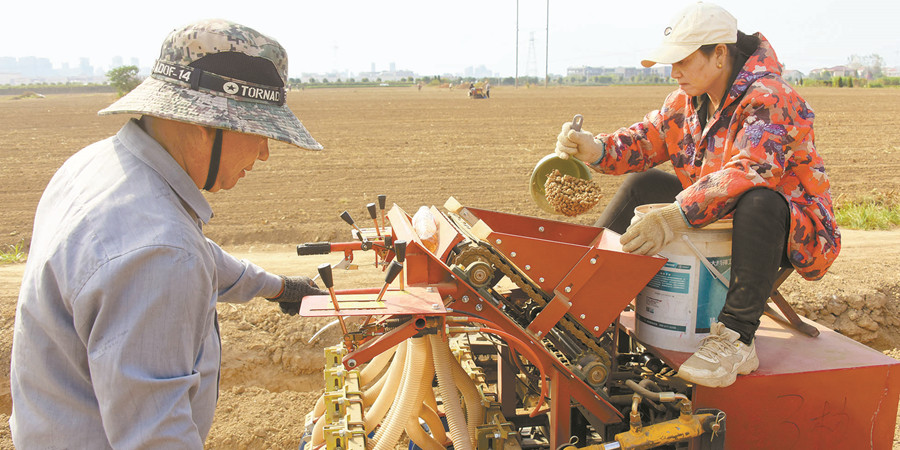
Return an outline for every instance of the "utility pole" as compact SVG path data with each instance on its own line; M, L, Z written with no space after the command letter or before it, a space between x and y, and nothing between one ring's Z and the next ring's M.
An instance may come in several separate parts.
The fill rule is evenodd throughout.
M551 1L547 0L546 28L546 34L545 57L545 88L549 87L548 86L549 78L549 72L548 70L549 64L549 17L550 2Z
M518 89L518 72L519 62L518 57L519 47L519 43L518 39L519 35L519 0L516 0L516 40L515 38L516 46L516 57L515 80L515 88Z

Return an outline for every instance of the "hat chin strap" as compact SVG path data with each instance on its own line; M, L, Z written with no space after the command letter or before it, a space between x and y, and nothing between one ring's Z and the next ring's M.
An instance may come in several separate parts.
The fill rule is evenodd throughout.
M212 149L210 162L207 179L203 189L208 191L213 188L214 185L217 178L221 156L222 138L222 129L216 129L216 133Z

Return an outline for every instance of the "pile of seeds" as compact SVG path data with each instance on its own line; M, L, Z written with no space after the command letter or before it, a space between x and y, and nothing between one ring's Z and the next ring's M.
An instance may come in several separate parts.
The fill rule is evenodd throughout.
M550 206L556 211L570 217L576 216L589 210L598 203L602 196L599 187L594 182L562 174L557 170L553 170L548 176L544 186L546 198Z

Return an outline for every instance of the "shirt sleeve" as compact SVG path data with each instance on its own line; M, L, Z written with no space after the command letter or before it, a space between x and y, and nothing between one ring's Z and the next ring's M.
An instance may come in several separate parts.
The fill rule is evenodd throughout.
M260 267L246 260L239 260L222 249L214 242L207 239L209 245L215 257L218 279L218 293L220 302L242 303L250 300L255 297L274 297L282 290L282 279L277 275L269 273Z
M104 429L112 448L171 448L202 449L203 440L194 419L194 413L211 416L211 411L192 412L193 407L215 408L215 397L192 406L192 399L201 388L201 375L195 366L202 351L219 351L206 345L215 325L215 268L196 255L183 249L165 246L150 246L113 258L91 275L72 303L73 315L78 335L87 349L91 380L99 406Z

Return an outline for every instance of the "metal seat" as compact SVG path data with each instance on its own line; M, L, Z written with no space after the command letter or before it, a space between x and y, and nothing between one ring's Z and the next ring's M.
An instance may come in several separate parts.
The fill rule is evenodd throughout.
M781 294L778 289L793 271L793 267L789 267L780 268L770 296L769 300L777 306L781 314L776 311L767 303L765 310L765 314L775 319L783 322L787 322L794 328L803 333L812 337L817 337L820 331L814 326L803 321L801 317L796 313L792 307Z

